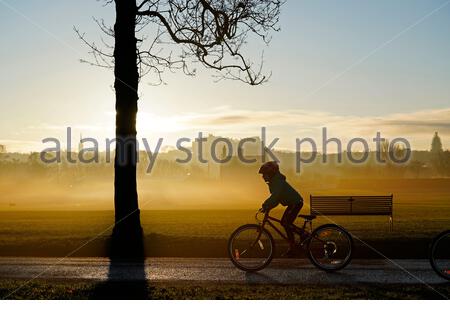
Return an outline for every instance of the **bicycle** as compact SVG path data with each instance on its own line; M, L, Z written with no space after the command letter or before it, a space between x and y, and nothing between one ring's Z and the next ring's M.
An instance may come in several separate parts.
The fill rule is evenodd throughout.
M312 221L318 216L312 215L299 215L298 217L303 218L304 222L301 228L292 224L292 231L299 236L300 240L296 244L301 248L306 249L307 255L313 265L322 270L329 272L340 270L347 266L351 262L353 247L353 240L350 234L342 227L335 224L326 224L312 230ZM258 224L246 224L236 229L231 235L228 242L228 255L234 265L241 270L248 272L255 272L263 269L268 266L274 257L275 249L275 242L271 234L265 226L269 226L277 232L284 240L288 241L287 236L276 227L275 222L281 225L281 220L271 217L268 212L264 213L261 209L256 212L255 218ZM258 218L261 213L265 215L262 220ZM308 223L310 231L306 231Z
M445 279L450 281L450 229L441 233L434 238L431 243L429 250L429 260L432 267L437 274Z

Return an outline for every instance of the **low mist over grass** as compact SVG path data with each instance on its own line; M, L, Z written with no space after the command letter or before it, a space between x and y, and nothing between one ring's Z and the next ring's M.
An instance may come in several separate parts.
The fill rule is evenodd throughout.
M0 256L63 256L94 238L90 243L72 254L76 256L107 256L108 240L114 223L113 200L113 164L102 163L87 165L62 163L58 165L44 166L38 161L37 155L0 154ZM254 214L268 194L267 186L257 173L259 164L246 165L233 161L228 164L217 167L176 164L175 155L168 151L160 158L151 174L146 174L144 163L138 167L138 188L146 256L226 257L226 242L232 231L242 224L254 222ZM385 254L397 257L425 257L429 239L450 225L450 179L446 178L445 161L438 171L431 152L413 152L413 161L400 165L389 162L383 165L371 163L357 166L346 163L338 164L335 159L336 155L331 156L327 164L321 163L320 157L300 174L295 174L294 153L278 152L277 156L282 160L281 169L293 186L301 193L306 201L301 213L309 213L309 195L394 195L394 230L389 232L388 217L333 217L329 219L321 217L314 222L314 226L331 222L343 225L357 238L367 241ZM356 240L356 254L365 257L376 256ZM281 215L281 207L272 214Z

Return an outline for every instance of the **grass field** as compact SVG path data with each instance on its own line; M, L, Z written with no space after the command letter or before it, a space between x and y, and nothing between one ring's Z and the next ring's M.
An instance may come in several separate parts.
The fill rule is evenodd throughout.
M314 227L331 222L340 224L349 230L355 238L356 255L360 257L379 257L362 242L368 244L389 257L402 258L425 258L430 239L442 230L450 228L450 179L411 179L405 180L343 181L333 189L329 188L301 189L306 201L310 194L342 194L347 195L370 194L394 194L394 230L390 233L388 217L321 217L314 221ZM255 222L254 214L265 194L249 199L245 202L234 200L232 193L224 195L229 205L219 209L226 200L213 193L207 193L207 187L200 190L192 189L191 193L198 192L208 199L203 204L215 202L219 203L210 210L204 208L197 210L191 208L179 209L183 197L175 207L165 210L154 210L155 205L143 205L141 217L145 240L146 256L224 257L226 253L226 242L232 231L242 224ZM20 207L0 210L0 256L64 256L89 241L87 245L72 254L75 256L106 256L108 239L113 227L114 215L112 210L84 210L74 211L69 209L45 210L20 210ZM235 203L255 204L254 209L234 209L229 207ZM309 206L307 201L301 213L309 213ZM175 196L176 186L172 186L171 191ZM281 210L272 213L276 216L280 216Z
M156 284L144 282L127 283L115 282L61 281L34 280L26 283L22 280L0 280L0 297L6 297L10 299L104 299L161 299L167 300L174 299L285 299L408 299L443 299L440 295L425 285L373 285L363 284L331 286L323 285L250 285L225 284L216 285L201 283L190 283ZM434 286L435 290L446 296L450 296L450 285L444 284Z
M106 245L113 223L113 211L12 211L0 213L0 255L7 256L64 256L92 238L96 239L75 253L74 256L106 256ZM165 256L220 257L225 256L226 240L234 229L243 224L254 222L254 212L250 210L159 210L145 211L141 213L145 239L146 255L151 256ZM390 257L421 257L425 255L429 239L442 230L450 226L450 204L444 203L423 205L403 203L398 203L395 208L394 223L394 231L389 231L388 217L321 217L314 222L314 226L331 222L337 223L348 229L356 239L357 252L365 257L370 256L370 250L365 250L359 239L370 244ZM273 213L279 216L280 212Z

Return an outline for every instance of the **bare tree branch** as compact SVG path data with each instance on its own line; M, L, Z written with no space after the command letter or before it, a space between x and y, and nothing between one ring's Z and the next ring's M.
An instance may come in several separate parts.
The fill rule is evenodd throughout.
M278 27L280 10L284 0L141 0L136 9L136 35L138 43L138 63L140 78L150 73L157 77L153 84L164 84L162 74L166 71L182 70L187 75L195 75L195 69L190 70L189 65L198 61L206 67L217 71L216 81L227 79L241 81L254 86L265 82L271 77L263 72L264 60L262 54L259 65L253 63L244 55L244 48L250 35L259 38L267 45L270 41L270 32L279 31ZM94 44L85 40L85 36L75 29L81 40L90 47L94 60L91 64L109 68L113 65L112 54L105 52ZM103 20L94 19L102 32L114 38L114 30L106 25ZM106 49L114 49L102 39L101 40ZM108 4L113 0L107 0Z

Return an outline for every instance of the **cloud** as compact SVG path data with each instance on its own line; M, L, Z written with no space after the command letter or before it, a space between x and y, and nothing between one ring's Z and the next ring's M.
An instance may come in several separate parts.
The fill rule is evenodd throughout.
M444 130L446 134L450 133L450 109L444 109L424 110L408 113L401 113L389 114L385 116L343 116L330 113L300 110L266 111L242 110L237 110L231 109L225 110L218 114L204 114L190 115L180 120L194 127L203 125L208 127L225 126L288 126L293 125L305 128L318 128L322 127L345 128L346 130L366 132L369 128L370 131L387 129L393 132L404 132L405 128L412 133L416 133L421 130L440 129Z
M345 142L356 137L361 137L371 141L378 131L385 137L389 139L400 137L408 139L414 149L429 149L433 133L437 130L443 141L444 147L449 147L446 143L450 137L450 108L436 109L427 109L410 112L388 114L383 116L361 116L339 115L328 112L303 110L299 109L281 110L261 110L239 109L228 106L223 106L216 108L211 108L208 112L196 113L182 113L166 116L144 112L138 112L138 133L139 137L164 138L165 143L174 145L177 139L183 136L194 138L198 132L232 138L241 138L251 136L260 136L261 127L267 127L268 139L280 138L277 148L295 150L295 138L310 137L317 140L320 147L322 139L322 128L327 127L328 137L336 137ZM108 113L107 119L97 125L87 124L78 124L72 125L74 142L78 137L75 132L83 132L83 137L88 136L99 138L114 134L114 113ZM42 124L27 128L35 135L38 130L41 136L56 130L61 137L61 141L65 141L65 134L67 125L53 124ZM31 149L31 141L24 143L9 141L4 144L17 146L17 149Z
M218 116L212 119L206 119L205 118L203 123L201 119L196 119L198 120L193 122L200 125L225 125L229 124L233 125L237 123L247 122L245 121L249 120L249 117L241 115L221 115L223 116Z
M58 124L48 124L44 123L36 126L29 126L26 128L33 130L39 130L60 131L66 131L68 126L74 130L81 130L99 132L97 131L102 131L106 128L100 125L73 124L68 124L64 125Z
M434 132L439 131L440 136L447 139L450 135L450 108L421 110L407 113L394 113L383 116L354 116L338 115L327 112L292 109L288 110L257 110L235 109L228 107L207 113L191 114L181 116L176 120L186 128L196 129L204 132L209 131L213 133L218 132L233 137L239 132L248 132L252 135L259 133L259 129L263 126L267 127L274 136L291 140L300 135L307 135L317 139L322 131L323 126L327 128L330 135L337 136L345 141L355 137L362 137L366 138L374 137L378 131L388 138L403 137L410 139L414 147L422 149L429 147L429 143Z

